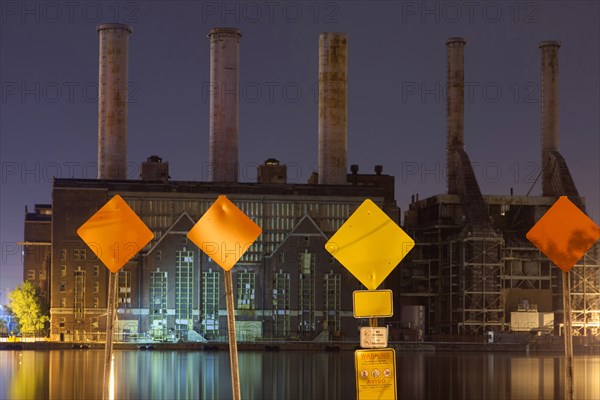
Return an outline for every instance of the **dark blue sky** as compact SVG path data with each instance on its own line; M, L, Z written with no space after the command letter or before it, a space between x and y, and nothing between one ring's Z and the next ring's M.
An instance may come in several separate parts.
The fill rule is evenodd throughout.
M600 89L600 4L595 1L516 2L511 1L467 2L358 1L344 2L207 2L175 1L87 2L5 1L1 3L0 54L1 107L0 134L1 178L0 209L1 254L0 287L5 302L6 291L22 280L22 259L14 244L22 240L24 206L51 202L51 177L96 178L98 38L95 28L98 23L121 22L132 24L129 60L130 99L128 160L135 166L154 153L170 163L170 174L174 180L203 180L208 160L208 106L209 54L208 29L221 26L238 26L242 31L241 53L240 154L243 180L255 180L256 165L273 156L288 165L290 182L305 182L317 163L317 110L318 34L327 30L349 33L348 164L360 164L360 172L371 173L375 164L383 164L385 173L396 175L397 204L405 211L413 193L422 198L445 191L445 122L446 38L463 35L468 42L465 52L466 103L465 108L465 143L484 194L518 194L540 194L539 184L532 184L539 171L540 136L539 41L559 39L559 112L560 150L567 160L580 194L586 197L588 213L598 223L600 214ZM137 168L131 167L130 177L137 178Z

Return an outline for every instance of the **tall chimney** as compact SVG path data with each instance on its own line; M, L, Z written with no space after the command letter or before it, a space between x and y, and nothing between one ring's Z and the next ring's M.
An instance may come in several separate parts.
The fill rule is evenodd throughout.
M319 41L319 108L318 131L318 184L347 184L347 178L347 47L347 35L343 33L334 33L329 32L320 34Z
M98 179L108 179L123 180L127 179L127 120L128 98L128 48L129 36L132 32L132 27L126 24L114 23L97 25L97 30L99 37L99 75L98 98Z
M447 168L448 194L457 194L458 192L456 180L459 160L455 150L459 150L464 149L464 50L466 43L464 38L456 37L448 39L446 43L447 49L447 159Z
M239 52L241 33L239 29L233 28L216 28L209 31L208 36L210 40L210 132L209 155L209 181L216 182L238 182L238 142L239 120Z
M541 126L542 136L541 140L542 144L542 194L545 196L552 195L552 167L549 162L549 156L550 152L558 150L558 50L561 44L556 41L545 41L540 43L539 47L541 51Z

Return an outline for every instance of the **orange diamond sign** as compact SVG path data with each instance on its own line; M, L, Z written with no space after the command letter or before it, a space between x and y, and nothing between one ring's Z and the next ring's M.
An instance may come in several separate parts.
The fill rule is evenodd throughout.
M367 198L338 230L325 245L326 250L332 255L369 290L375 290L414 246L414 240L409 236L372 201Z
M531 229L526 236L535 246L563 271L568 272L575 264L594 244L600 237L600 228L565 196L561 196L553 205Z
M154 235L137 215L120 196L116 195L101 208L78 229L77 233L82 239L111 272L116 273L152 239Z
M261 228L256 224L244 213L222 194L206 212L189 232L187 237L226 271L231 270L236 263L255 241L262 232Z

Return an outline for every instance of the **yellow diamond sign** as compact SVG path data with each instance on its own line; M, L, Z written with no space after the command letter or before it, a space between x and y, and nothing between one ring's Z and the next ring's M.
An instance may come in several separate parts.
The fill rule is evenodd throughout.
M137 215L120 196L116 195L101 208L78 229L77 233L82 239L111 272L116 273L152 239L154 235Z
M235 264L255 241L262 232L261 228L257 225L225 196L221 195L200 219L187 235L189 239L226 271L231 270Z
M414 240L410 237L372 201L367 198L348 219L325 245L326 250L330 253L369 290L375 290L396 266L408 253L414 246Z
M564 272L568 272L575 264L594 244L600 237L600 227L596 224L565 196L561 196L530 230L525 236Z

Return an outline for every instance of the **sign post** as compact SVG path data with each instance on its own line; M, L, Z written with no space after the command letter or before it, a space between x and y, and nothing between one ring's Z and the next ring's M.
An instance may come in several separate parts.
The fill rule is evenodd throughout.
M395 350L387 348L387 328L377 326L379 317L392 317L393 311L392 290L375 290L414 246L414 241L375 204L367 198L339 229L325 245L326 249L369 290L353 291L353 312L355 318L369 318L369 327L361 327L361 346L368 350L356 350L355 355L356 390L358 399L397 399Z
M257 225L225 196L221 195L206 212L188 233L187 237L220 266L225 270L224 277L227 311L229 344L230 350L230 362L233 398L237 400L241 398L239 375L233 294L233 287L231 269L254 242L262 232L261 228Z
M600 228L565 196L561 196L530 230L526 236L538 249L563 271L562 275L564 343L565 353L564 371L565 385L565 399L572 400L574 395L573 378L573 354L572 331L571 304L570 271L576 263L594 244L600 237Z
M231 271L226 270L224 273L224 281L226 297L226 304L228 324L228 335L230 350L230 364L233 399L241 399L241 391L239 377L239 369L235 319L234 309L232 276Z
M107 316L103 384L103 400L111 399L110 383L110 373L112 364L113 346L113 332L116 314L116 303L118 280L117 272L155 236L143 222L119 195L116 195L94 214L76 232L110 271L107 301Z
M111 392L110 377L113 364L113 345L114 327L116 316L116 302L118 282L118 277L117 273L111 272L109 274L109 280L107 302L107 314L105 348L103 382L103 399L105 400L114 398L114 392Z

